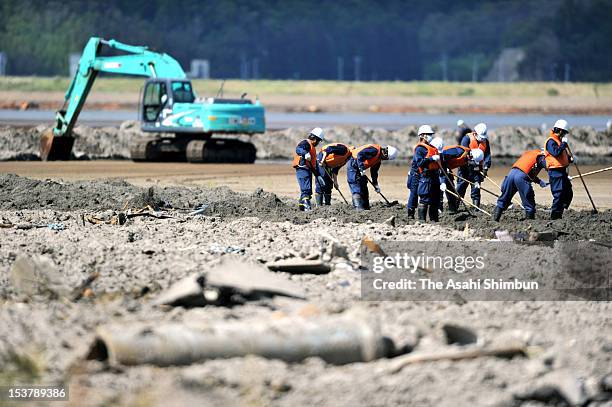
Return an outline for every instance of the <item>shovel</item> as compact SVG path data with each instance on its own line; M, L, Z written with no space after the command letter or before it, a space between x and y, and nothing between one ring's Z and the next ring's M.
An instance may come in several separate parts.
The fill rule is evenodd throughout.
M469 208L469 206L471 206L480 211L488 215L489 216L491 216L491 214L485 211L477 206L470 203L460 196L453 187L453 191L448 190L445 192L448 192L453 196L461 201L464 205L470 216L474 217ZM440 169L447 180L449 181L450 185L454 185L452 181L445 170L442 165L439 165ZM458 220L460 219L455 219Z
M567 146L567 150L572 158L573 159L572 161L576 169L581 180L588 197L593 208L592 212L590 213L594 214L597 214L598 212L593 200L582 175L578 166L573 158L573 154L568 144Z
M342 193L339 188L336 187L335 182L334 184L334 188L340 195L346 204L349 205L349 203L346 199ZM333 177L331 173L327 167L324 167L325 170L329 177L333 179Z
M395 200L391 202L380 192L378 191L376 191L384 200L387 206L389 207L397 205L399 202L396 200ZM366 175L364 175L364 176L371 185L375 188L375 186L368 176Z

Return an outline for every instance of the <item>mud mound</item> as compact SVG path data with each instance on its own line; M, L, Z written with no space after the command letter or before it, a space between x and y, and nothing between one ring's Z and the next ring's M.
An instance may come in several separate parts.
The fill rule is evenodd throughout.
M137 140L150 137L141 131L138 122L125 122L119 127L91 128L84 126L77 126L74 131L75 138L74 157L78 159L130 159L130 145ZM334 127L326 129L327 139L353 145L361 145L369 143L390 144L398 147L400 159L407 159L412 156L412 149L417 140L416 127L412 126L396 131L373 128L349 127ZM490 131L492 154L496 157L519 157L526 149L540 148L546 137L539 128L503 127ZM0 127L0 160L34 160L39 158L39 139L46 126L39 126L34 128ZM259 135L239 137L244 141L252 141L256 147L258 159L290 159L297 142L305 137L310 128L290 128L282 131L271 131ZM572 129L572 148L579 157L612 157L612 135L605 132L597 132L593 128L586 127ZM449 144L455 144L455 133L449 129L438 129L438 134Z
M63 211L83 209L88 210L119 209L131 198L135 191L135 187L124 181L111 180L101 181L93 181L70 183L63 183L47 180L43 181L26 178L11 174L0 175L0 209L51 209Z
M445 215L441 217L441 224L460 230L465 229L466 225L478 235L485 238L495 238L495 231L506 230L513 234L521 233L528 237L530 232L558 232L557 239L566 241L585 240L610 241L612 237L612 210L606 210L594 215L587 211L568 210L564 212L563 219L553 221L549 219L550 215L548 211L541 209L537 211L536 220L524 220L524 211L516 209L510 209L505 212L500 222L496 222L484 214L480 214L475 217L457 222L455 216ZM494 208L491 204L483 208L492 214Z
M120 210L125 207L140 208L149 205L157 209L162 208L190 209L205 208L203 215L231 218L257 217L263 220L279 222L288 221L295 224L307 224L318 218L333 219L347 223L381 223L394 216L396 225L416 224L416 220L408 219L404 208L400 205L389 207L372 197L372 210L357 213L351 206L338 202L331 206L317 207L314 211L307 213L299 211L296 201L278 198L275 194L258 189L252 194L237 193L226 187L210 188L158 187L140 188L123 181L109 180L66 183L35 180L10 174L0 176L0 209L9 210L36 209L50 209L60 211L82 210L91 211ZM483 214L462 219L456 215L443 214L440 219L441 225L460 230L467 229L484 238L494 238L496 230L507 230L513 233L521 232L527 235L531 232L559 232L558 240L586 240L591 239L606 241L611 239L612 221L612 209L593 215L587 211L568 210L562 220L550 221L548 212L539 209L536 220L523 221L523 212L513 209L507 211L499 224ZM489 206L487 210L492 212L493 208Z

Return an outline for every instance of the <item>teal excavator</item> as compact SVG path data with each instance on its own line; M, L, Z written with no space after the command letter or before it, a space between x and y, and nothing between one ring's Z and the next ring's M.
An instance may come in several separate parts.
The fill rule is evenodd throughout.
M56 114L56 122L53 128L44 133L41 139L41 159L46 160L70 160L74 142L73 129L94 82L99 72L147 77L140 102L139 115L142 130L154 137L134 141L131 145L131 157L135 161L241 162L250 163L255 161L256 149L252 143L239 140L229 135L265 133L265 120L264 109L258 100L254 102L246 98L226 99L213 97L202 99L197 98L192 85L178 62L167 54L154 52L143 46L132 46L116 41L92 37L87 43L80 59L78 69L66 93L63 106ZM106 47L122 55L101 56L101 51Z

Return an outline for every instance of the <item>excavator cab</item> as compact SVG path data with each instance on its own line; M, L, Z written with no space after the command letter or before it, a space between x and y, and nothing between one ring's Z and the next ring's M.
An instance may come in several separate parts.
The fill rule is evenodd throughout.
M163 110L167 108L170 112L174 103L195 103L195 95L193 91L191 82L187 80L156 79L146 80L142 101L141 120L148 124L157 122Z

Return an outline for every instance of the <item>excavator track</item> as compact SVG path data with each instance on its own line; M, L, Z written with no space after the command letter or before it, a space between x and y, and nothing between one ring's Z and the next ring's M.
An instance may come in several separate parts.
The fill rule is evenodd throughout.
M256 158L256 149L253 144L234 139L209 139L207 140L193 140L188 143L186 154L187 161L193 163L254 163Z
M256 158L256 149L253 144L234 139L196 139L169 138L165 139L143 140L133 143L130 150L132 160L136 162L178 162L205 163L254 163Z
M155 148L154 141L138 141L140 142L133 143L130 150L131 159L136 162L146 162L157 161L158 156L157 151Z

